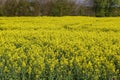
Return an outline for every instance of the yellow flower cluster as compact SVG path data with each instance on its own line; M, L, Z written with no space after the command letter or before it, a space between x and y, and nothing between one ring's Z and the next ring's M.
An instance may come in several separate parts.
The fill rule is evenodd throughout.
M65 17L0 17L0 80L120 80L120 17L114 18L111 17L107 18L83 17L73 17L67 16Z

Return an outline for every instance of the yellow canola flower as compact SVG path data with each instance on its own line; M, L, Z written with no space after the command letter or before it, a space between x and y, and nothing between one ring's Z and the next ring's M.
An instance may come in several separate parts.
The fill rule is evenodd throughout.
M16 67L18 68L14 71L17 73L20 73L21 71L21 67Z
M5 73L9 72L9 70L7 66L5 66L4 71Z
M27 70L28 74L31 74L32 72L32 68L29 66Z
M44 80L46 80L46 78L62 80L85 79L91 79L95 80L104 79L113 79L115 76L115 79L119 78L120 56L120 21L119 23L120 19L119 17L115 18L109 17L111 18L102 18L73 16L74 17L67 16L65 17L8 17L0 17L0 73L5 76L6 75L13 78L11 78L11 80L15 78L19 80L19 75L21 75L23 80L27 78L25 77L33 78L30 80L36 80L44 78ZM13 72L15 74L10 74ZM8 77L6 80L9 79Z
M4 66L3 65L2 61L1 63L0 61L0 67Z
M26 67L26 63L23 61L22 63L22 67Z

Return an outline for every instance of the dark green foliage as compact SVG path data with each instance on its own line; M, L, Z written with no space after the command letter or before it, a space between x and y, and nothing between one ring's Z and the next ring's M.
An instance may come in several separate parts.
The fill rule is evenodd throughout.
M94 0L94 5L96 16L101 17L101 16L105 16L105 9L107 4L107 0Z
M3 8L3 12L5 16L14 16L16 12L15 9L17 7L16 2L17 4L16 0L7 0L4 5Z
M3 7L3 11L1 12L0 13L5 13L2 15L9 16L33 16L31 15L35 16L33 15L39 15L40 13L40 7L38 2L36 1L38 0L35 0L30 2L27 0L8 0L4 3Z
M0 9L0 16L4 15L3 14L1 6Z
M20 16L24 15L27 16L25 15L30 15L30 5L27 1L23 0L21 0L20 2L19 0L16 10L16 15Z
M116 9L120 7L119 4L119 0L93 0L94 4L94 8L96 16L100 17L109 16L114 16L115 14L114 10L118 10Z
M54 0L49 3L52 4L48 7L50 7L50 11L49 15L56 16L61 16L68 15L72 15L73 9L74 11L75 2L68 0Z
M82 4L76 4L75 0L1 0L0 3L0 16L67 16L76 15L93 16L101 17L108 16L119 16L120 14L120 1L118 0L93 0L93 6L86 6L86 1Z

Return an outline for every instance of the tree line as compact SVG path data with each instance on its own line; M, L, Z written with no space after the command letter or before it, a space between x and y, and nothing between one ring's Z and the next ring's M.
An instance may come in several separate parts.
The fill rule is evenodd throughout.
M93 4L91 5L87 5L85 4L87 0L86 0L81 4L75 2L77 1L73 0L0 0L0 16L74 16L78 15L87 16L96 16L100 17L109 16L120 16L120 1L118 0L91 0Z

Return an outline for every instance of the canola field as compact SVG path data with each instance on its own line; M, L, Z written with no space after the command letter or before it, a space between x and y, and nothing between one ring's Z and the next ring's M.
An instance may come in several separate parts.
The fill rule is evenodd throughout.
M64 17L0 17L0 80L120 80L120 17L99 18L91 17L73 17L68 16Z

